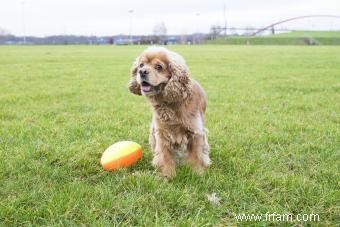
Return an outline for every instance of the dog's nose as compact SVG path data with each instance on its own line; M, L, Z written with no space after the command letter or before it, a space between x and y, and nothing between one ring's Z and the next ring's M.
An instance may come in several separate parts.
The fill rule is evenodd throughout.
M139 69L139 73L142 79L143 77L145 79L149 73L148 71L144 69L144 71L142 68L140 71Z

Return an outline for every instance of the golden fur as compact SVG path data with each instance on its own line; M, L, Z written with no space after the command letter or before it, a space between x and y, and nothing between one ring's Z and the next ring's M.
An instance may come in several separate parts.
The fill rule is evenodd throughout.
M129 84L129 89L132 93L145 96L152 106L153 115L149 138L150 145L154 155L152 163L155 167L160 169L163 176L172 178L175 174L176 163L176 155L184 155L188 163L192 166L194 170L200 172L208 167L211 162L209 156L209 146L207 141L206 130L204 127L204 115L207 103L207 98L205 93L201 86L195 81L189 77L189 70L183 58L178 54L161 47L148 47L136 60L133 64L131 70L131 78Z

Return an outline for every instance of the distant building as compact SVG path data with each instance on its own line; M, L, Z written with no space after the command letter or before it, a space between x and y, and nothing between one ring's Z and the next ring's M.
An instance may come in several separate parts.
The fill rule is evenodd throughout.
M115 45L128 45L130 42L130 40L125 38L117 38L119 39L115 39L114 42Z
M170 36L165 39L165 44L168 45L174 45L180 43L180 41L179 37L174 36Z

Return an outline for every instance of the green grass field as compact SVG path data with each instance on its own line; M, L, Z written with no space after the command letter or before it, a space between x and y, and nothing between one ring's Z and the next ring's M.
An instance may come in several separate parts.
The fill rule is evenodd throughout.
M225 38L223 37L213 40L207 41L207 43L212 44L223 44L242 45L246 45L244 44L251 45L340 45L340 31L297 31L295 32L290 32L264 36L229 36Z
M213 165L203 176L196 176L187 166L180 167L175 178L168 182L157 176L150 164L152 158L148 144L148 135L151 113L143 97L132 96L127 89L130 65L144 47L136 46L0 46L0 226L37 225L100 225L191 226L224 226L228 224L291 225L296 224L339 225L340 75L340 47L274 46L208 46L173 46L169 47L185 57L193 75L206 90L209 100L206 118ZM106 147L119 140L132 140L142 144L144 154L141 160L131 168L113 172L103 171L99 162L100 156ZM320 222L297 221L289 222L268 221L252 222L236 220L235 213L264 214L268 212L280 214L319 214ZM220 200L220 205L212 205L206 197L214 192Z
M293 37L297 38L304 37L309 37L322 38L320 37L329 38L340 38L340 31L302 31L296 31L294 32L290 32L282 33L274 35L276 37Z

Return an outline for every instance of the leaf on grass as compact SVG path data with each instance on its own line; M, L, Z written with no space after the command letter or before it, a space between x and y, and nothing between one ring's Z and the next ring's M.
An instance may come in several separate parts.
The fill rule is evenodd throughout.
M207 194L208 201L213 205L220 205L220 197L219 199L216 195L216 193L210 193L212 194Z

